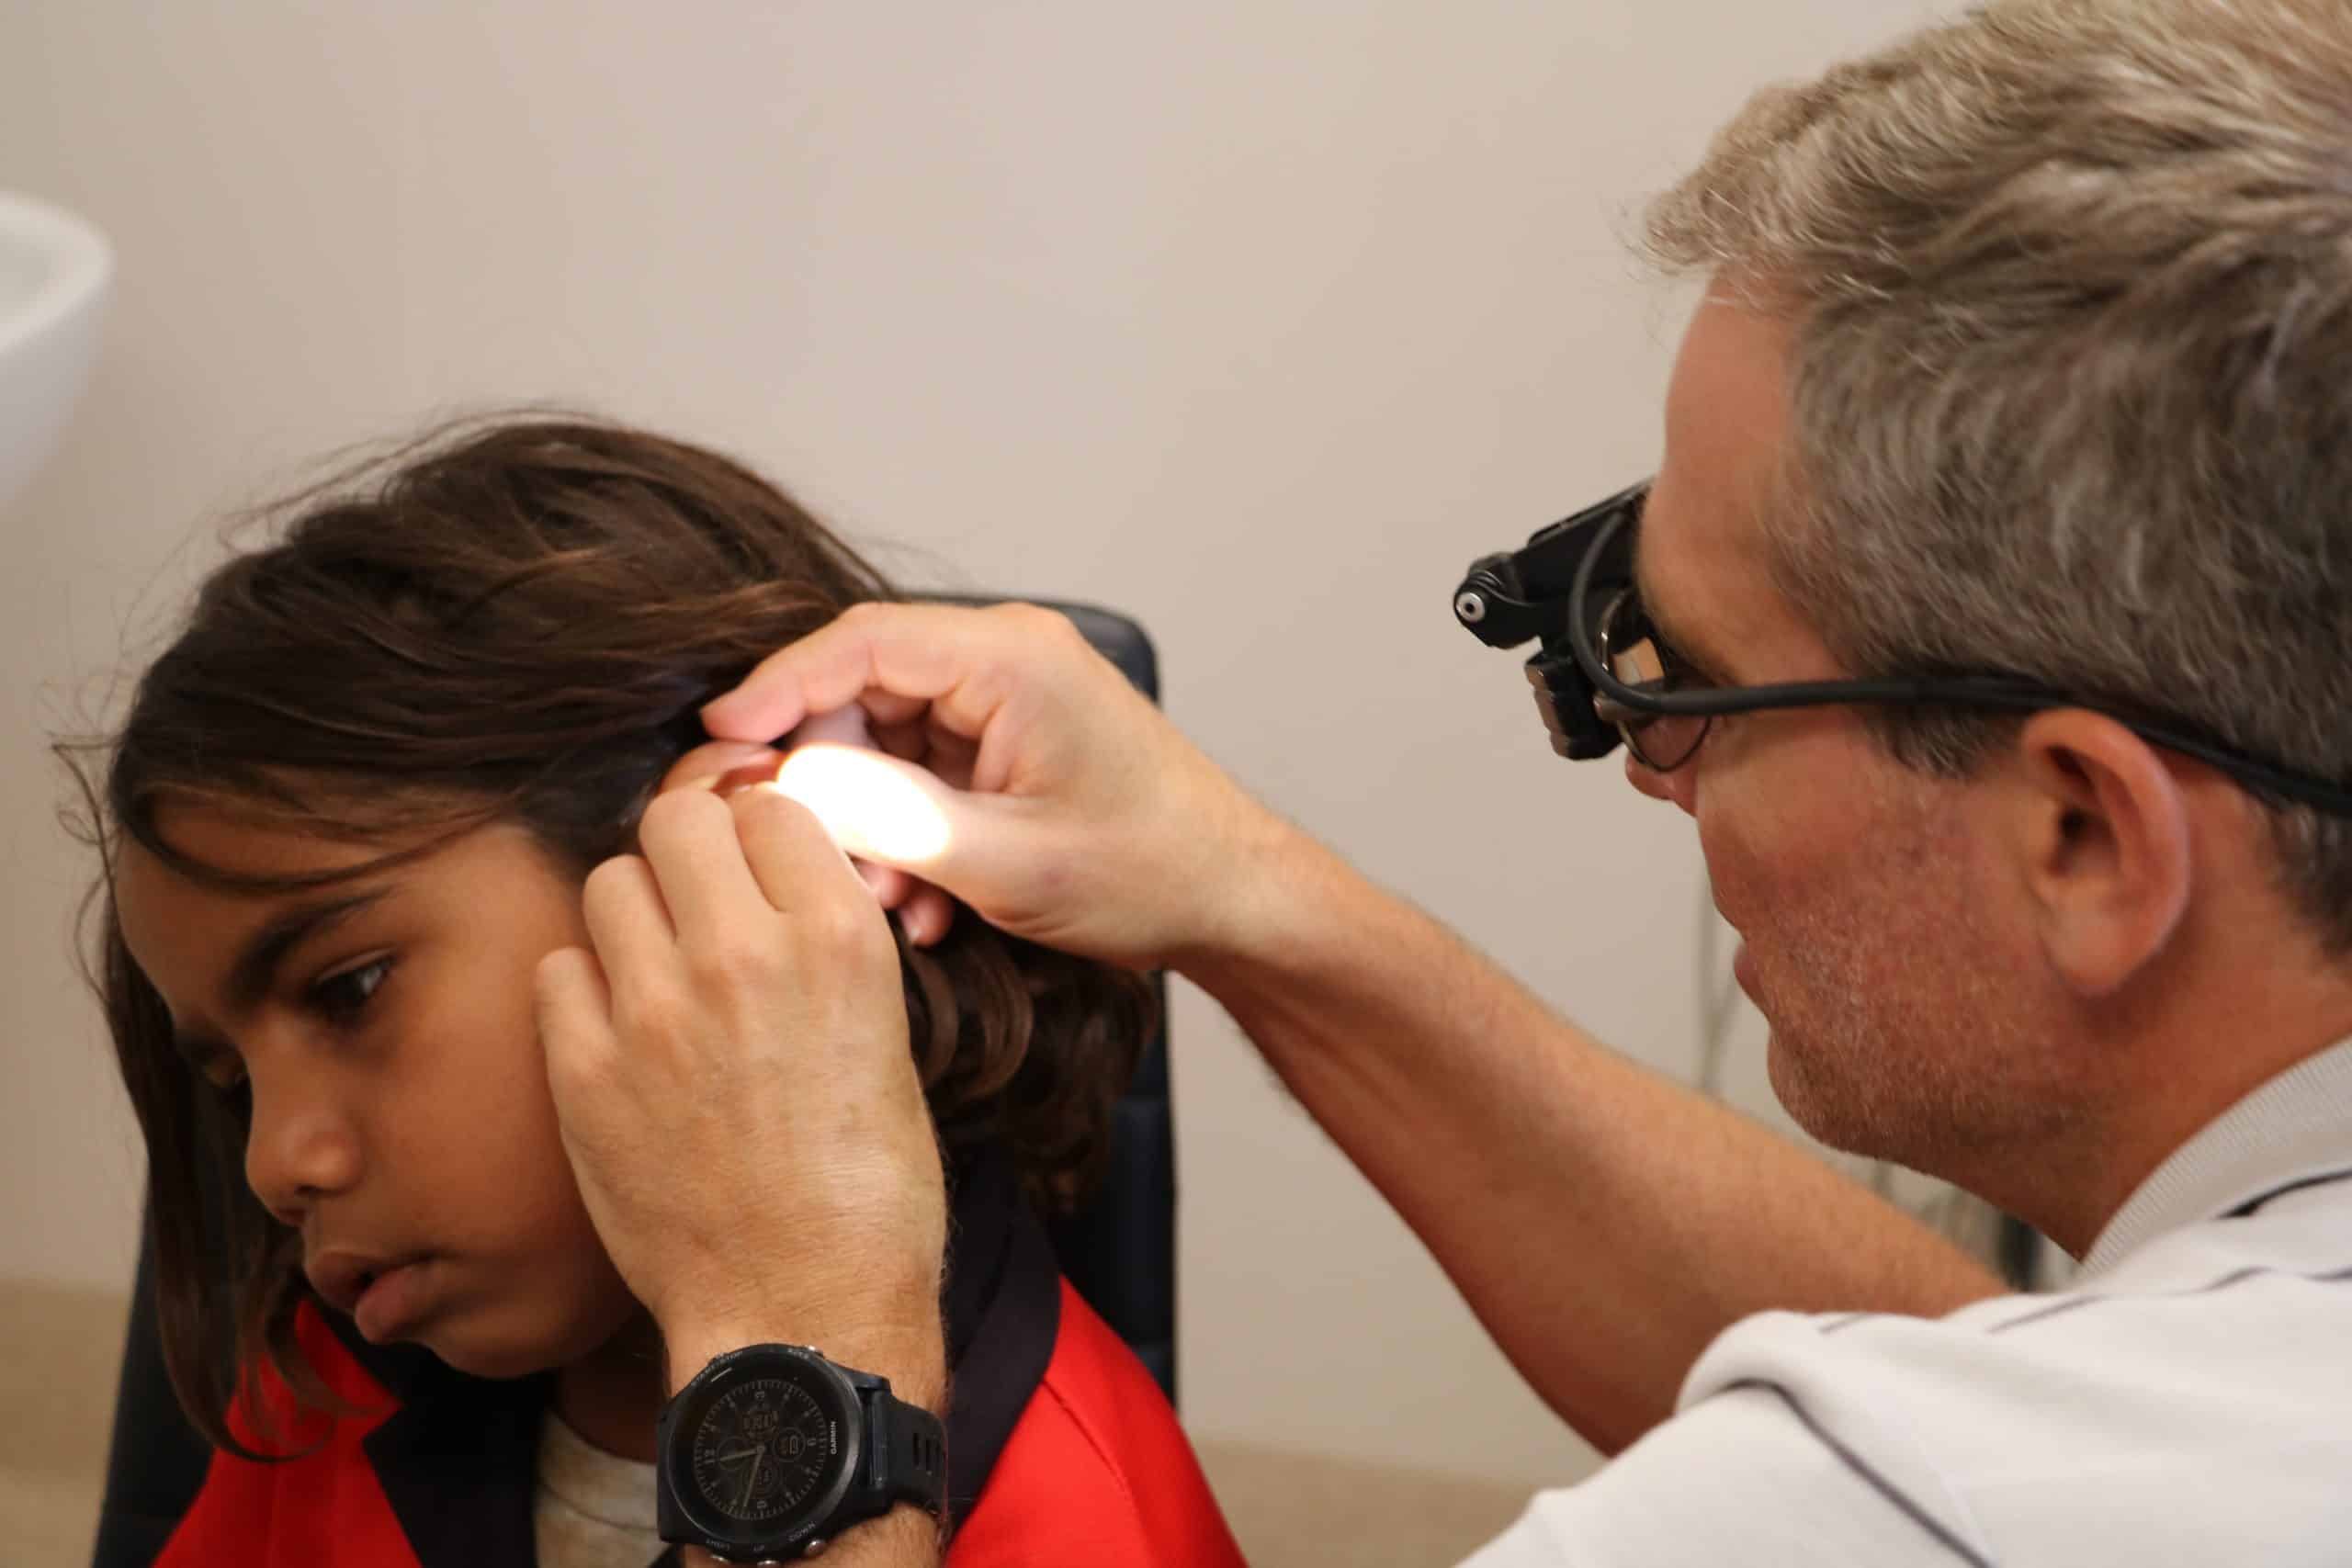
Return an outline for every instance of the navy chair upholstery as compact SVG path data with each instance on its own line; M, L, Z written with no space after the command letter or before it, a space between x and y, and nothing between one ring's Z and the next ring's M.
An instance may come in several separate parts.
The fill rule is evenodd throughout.
M1175 1170L1166 1045L1164 976L1152 976L1163 1021L1158 1036L1147 1043L1133 1079L1115 1108L1111 1150L1101 1186L1074 1213L1049 1221L1047 1227L1062 1269L1076 1289L1149 1369L1172 1404L1175 1398ZM1096 606L1032 599L1062 614L1147 696L1159 700L1156 650L1140 626L1123 615ZM1003 601L984 596L933 594L931 601L981 605Z

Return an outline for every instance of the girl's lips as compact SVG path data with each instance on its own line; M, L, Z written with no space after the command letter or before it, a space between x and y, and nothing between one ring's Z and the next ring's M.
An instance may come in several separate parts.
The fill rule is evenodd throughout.
M348 1314L355 1313L359 1299L376 1280L403 1267L422 1261L425 1255L379 1255L331 1249L315 1256L305 1264L305 1273L319 1295L335 1309Z
M419 1259L394 1267L377 1276L359 1293L351 1310L358 1332L371 1344L385 1344L416 1322L429 1303L431 1275L429 1260Z

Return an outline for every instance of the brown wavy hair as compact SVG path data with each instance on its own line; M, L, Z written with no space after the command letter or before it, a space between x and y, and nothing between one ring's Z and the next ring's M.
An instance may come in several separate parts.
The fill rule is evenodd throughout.
M250 1102L203 1084L173 1047L168 1011L125 947L111 889L121 835L209 886L275 894L345 880L419 857L493 821L519 824L576 876L633 846L636 819L671 763L705 738L695 712L769 655L862 602L899 597L881 574L777 488L725 456L676 440L581 419L506 416L462 423L353 465L262 513L277 538L231 558L202 582L187 624L139 680L125 724L109 739L57 745L82 788L106 874L93 889L96 988L148 1152L147 1224L164 1357L183 1408L215 1446L257 1459L229 1434L226 1411L267 1362L312 1406L334 1406L293 1339L294 1311L305 1296L299 1235L272 1220L241 1178ZM925 951L899 939L912 1047L933 1113L950 1152L992 1139L1008 1148L1032 1197L1051 1207L1072 1202L1101 1167L1114 1104L1156 1019L1148 981L1012 938L961 909L947 938ZM226 804L292 829L365 845L427 836L343 872L277 879L235 874L190 860L157 832L158 807L172 801ZM104 773L96 785L80 759L94 752Z

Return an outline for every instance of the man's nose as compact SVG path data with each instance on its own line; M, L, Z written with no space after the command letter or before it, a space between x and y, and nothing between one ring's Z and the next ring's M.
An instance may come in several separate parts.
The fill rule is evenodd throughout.
M252 1111L245 1157L246 1180L259 1201L282 1223L299 1226L305 1211L321 1197L346 1190L358 1180L362 1165L358 1130L323 1072L281 1064L252 1079Z

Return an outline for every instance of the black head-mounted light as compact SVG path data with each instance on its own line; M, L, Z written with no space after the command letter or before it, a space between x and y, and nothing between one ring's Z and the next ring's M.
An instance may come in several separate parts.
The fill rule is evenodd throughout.
M2281 765L2173 716L2008 673L1968 671L1828 682L1712 687L1674 679L1675 660L1653 631L1634 589L1634 550L1651 481L1645 480L1535 533L1521 549L1479 557L1453 592L1456 619L1488 647L1510 649L1538 640L1524 667L1555 751L1571 760L1602 759L1630 736L1645 764L1665 772L1688 760L1713 717L1764 710L1853 704L1924 705L2023 714L2055 708L2079 708L2111 717L2148 741L2216 768L2266 796L2352 817L2352 789ZM1659 757L1645 738L1653 727L1671 728L1674 737ZM1644 649L1642 658L1620 658L1619 645Z
M1540 638L1538 650L1526 660L1525 671L1555 752L1575 761L1608 756L1621 741L1621 729L1595 708L1604 682L1615 684L1593 652L1593 633L1611 604L1632 586L1634 529L1650 489L1647 479L1534 534L1520 551L1487 555L1475 561L1453 598L1458 621L1488 646L1507 649Z

